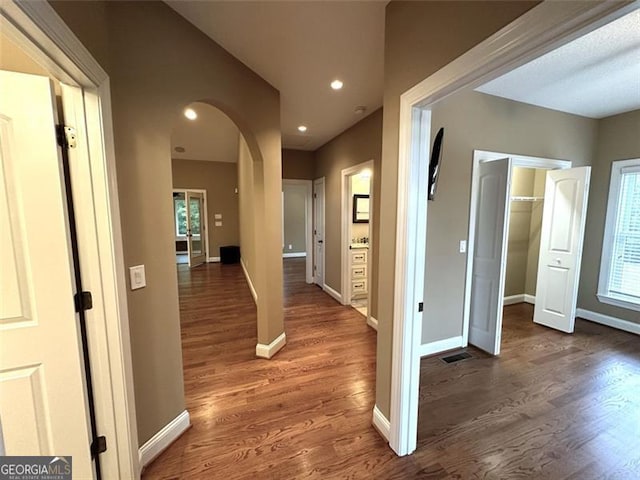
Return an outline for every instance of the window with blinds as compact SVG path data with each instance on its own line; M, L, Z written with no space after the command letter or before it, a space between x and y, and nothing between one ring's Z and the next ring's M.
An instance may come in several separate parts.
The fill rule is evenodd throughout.
M598 296L601 301L640 310L640 159L613 162L605 233L600 281Z

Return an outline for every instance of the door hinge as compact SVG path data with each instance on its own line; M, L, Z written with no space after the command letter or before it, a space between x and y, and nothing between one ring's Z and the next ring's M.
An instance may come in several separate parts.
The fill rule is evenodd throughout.
M57 125L56 127L57 139L57 144L64 148L76 148L77 144L76 129L73 127L62 125Z
M423 307L424 309L423 302L419 302L418 305L418 312L423 312Z
M92 301L92 295L90 291L84 291L75 295L74 298L75 308L76 312L91 310L93 306Z
M315 192L313 195L313 198L317 198L317 194Z
M105 436L99 436L95 438L90 447L91 451L92 458L94 458L99 454L104 453L107 449L107 442Z

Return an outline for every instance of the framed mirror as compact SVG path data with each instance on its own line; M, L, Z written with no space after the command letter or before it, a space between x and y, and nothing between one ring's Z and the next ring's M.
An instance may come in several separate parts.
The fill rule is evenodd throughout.
M369 223L370 209L370 195L366 194L353 194L353 223Z

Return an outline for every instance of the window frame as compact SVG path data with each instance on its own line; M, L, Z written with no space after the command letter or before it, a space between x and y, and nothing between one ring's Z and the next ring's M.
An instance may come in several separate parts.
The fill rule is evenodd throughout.
M640 301L634 302L620 295L611 294L609 286L612 264L612 260L614 245L615 232L617 224L620 201L620 193L623 175L623 169L634 168L640 169L640 158L632 158L634 159L620 160L613 161L611 167L611 174L603 240L602 245L601 265L597 293L597 297L600 302L632 310L640 311Z

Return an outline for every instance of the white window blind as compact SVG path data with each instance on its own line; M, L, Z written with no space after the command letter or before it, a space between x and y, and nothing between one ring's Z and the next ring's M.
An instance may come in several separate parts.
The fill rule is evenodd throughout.
M597 297L602 302L634 310L640 311L640 159L612 161L610 184L602 252L600 273Z
M630 297L629 300L640 303L640 167L631 167L621 169L619 194L615 230L613 236L612 255L608 289L610 294L626 297Z

